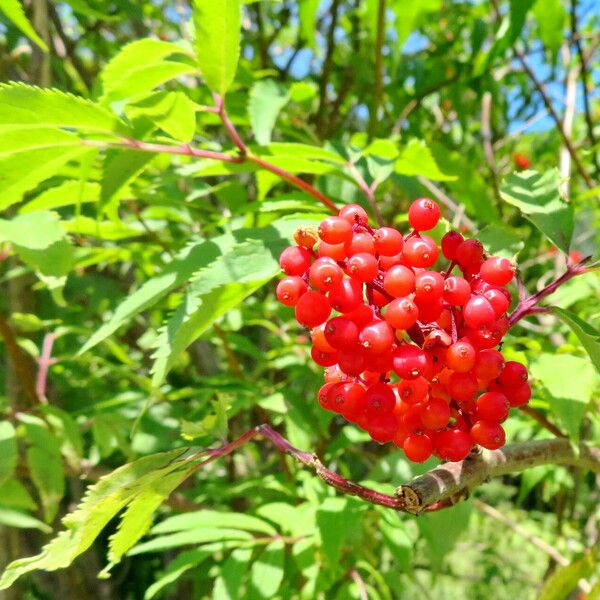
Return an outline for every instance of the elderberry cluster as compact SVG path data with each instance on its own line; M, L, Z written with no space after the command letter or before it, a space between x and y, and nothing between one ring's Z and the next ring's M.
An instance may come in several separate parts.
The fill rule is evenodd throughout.
M317 231L303 227L294 234L296 245L283 250L279 263L286 276L277 286L276 295L285 306L295 307L296 321L311 330L313 360L325 369L325 383L318 392L318 401L323 408L336 412L368 432L372 439L382 443L392 442L403 449L408 459L419 463L434 455L444 460L457 461L466 458L475 443L492 450L503 446L506 437L501 425L508 417L510 408L526 404L531 396L527 370L521 363L506 361L497 347L510 327L506 314L512 298L505 286L513 280L515 267L507 258L486 255L479 239L465 239L457 231L446 232L441 241L441 252L449 264L442 273L433 269L439 258L438 243L421 232L432 230L440 220L440 207L432 200L423 198L412 203L407 216L412 230L406 237L392 227L370 228L366 212L358 205L345 205L336 216L324 218ZM462 276L452 274L457 266Z

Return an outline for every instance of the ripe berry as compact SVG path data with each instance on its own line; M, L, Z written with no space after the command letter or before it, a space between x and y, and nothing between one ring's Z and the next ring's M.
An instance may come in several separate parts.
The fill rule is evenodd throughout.
M456 251L458 247L464 240L463 236L459 233L455 231L450 231L442 237L441 244L442 252L445 258L453 262L456 258Z
M405 259L408 264L413 267L424 268L429 268L433 266L437 260L438 256L438 248L436 242L431 238L427 236L422 236L418 237L412 237L405 242L403 253Z
M501 257L491 257L484 261L480 268L480 275L483 280L493 285L500 286L506 285L514 278L514 266L508 259Z
M360 254L355 254L347 261L347 271L352 278L361 282L370 282L378 275L378 261L372 254L364 253L358 253Z
M415 303L408 298L399 298L390 302L386 308L384 316L385 320L395 329L406 330L413 326L417 321L419 317L419 312Z
M394 228L386 227L381 227L375 231L373 236L376 252L383 256L393 256L398 254L402 251L404 244L404 240L402 234Z
M281 268L287 275L296 276L302 275L307 271L310 266L312 256L309 250L305 248L297 246L292 246L285 249L280 256L279 263Z
M505 394L512 408L524 405L530 400L532 393L529 383L526 382L516 386L502 388L503 393Z
M496 314L493 307L489 301L482 296L472 296L466 304L463 311L463 316L466 324L473 329L477 329L484 326L489 325L496 320Z
M396 434L398 427L396 420L392 413L386 414L376 415L369 418L366 429L373 440L382 443L387 443L392 441Z
M324 330L324 336L327 342L335 349L341 350L350 348L358 343L359 329L355 322L343 316L331 318L325 325Z
M347 242L345 244L345 250L348 257L359 253L365 253L375 255L375 245L372 234L365 232L358 232L353 234L352 238Z
M425 301L416 298L415 303L418 309L419 319L422 323L431 323L437 320L440 316L444 307L444 304L441 297L433 299L432 301Z
M338 352L338 364L341 370L346 374L352 376L359 376L365 369L365 357L363 353L359 351L358 345L356 348L350 348L346 351L342 350Z
M498 379L500 384L504 387L517 387L528 381L528 371L524 365L515 361L508 361Z
M309 270L309 281L312 286L322 291L327 291L338 285L341 281L343 277L343 271L331 258L318 258L311 266Z
M460 244L456 249L456 259L461 266L478 265L482 259L484 250L480 241L475 239L467 239Z
M323 367L329 367L335 365L338 361L338 353L336 352L330 353L324 352L313 346L311 349L311 356L315 363Z
M425 461L431 456L433 449L433 445L429 436L425 434L419 435L411 435L406 438L402 446L408 459L414 462L420 463Z
M459 340L449 347L446 354L446 358L447 366L456 372L463 373L471 370L475 364L477 353L473 345L465 340Z
M445 281L440 273L433 271L421 271L416 274L415 279L415 295L416 299L427 302L430 302L441 298L444 291Z
M396 298L407 296L414 291L416 278L413 270L403 265L394 265L385 274L383 283L385 291Z
M497 318L503 315L508 309L510 304L510 300L508 296L503 292L507 291L496 288L491 288L484 292L483 295L490 303L494 309L495 314Z
M392 413L396 402L395 396L392 388L390 385L383 383L377 383L367 389L365 398L366 402L366 413L369 419L375 415Z
M331 399L331 392L340 384L336 383L325 383L319 390L317 396L318 401L320 406L328 410L333 410Z
M505 442L505 433L502 427L496 422L492 422L481 420L476 422L470 430L470 434L473 442L481 446L490 450L495 450L501 447Z
M413 345L405 344L396 349L393 356L393 368L397 375L404 379L415 379L423 374L426 370L428 366L427 354L421 349Z
M318 230L319 237L325 242L331 244L338 244L345 243L351 240L352 236L352 225L345 219L340 217L332 216L324 219L320 224Z
M307 285L301 277L295 276L291 277L286 277L279 282L276 289L276 295L279 301L286 306L295 306L300 298L308 289Z
M414 201L409 207L408 216L409 223L414 230L419 231L425 231L433 229L437 224L440 218L440 209L436 202L430 199L422 198Z
M348 221L351 225L358 224L368 224L368 216L366 212L360 205L354 204L350 204L343 207L339 212L339 217L340 217Z
M363 303L363 287L362 283L354 279L344 278L338 285L333 287L329 293L329 301L333 309L339 312L349 312L358 308Z
M492 391L482 394L477 400L477 413L480 419L497 422L502 422L508 417L510 406L507 397L499 392Z
M315 327L325 322L331 313L331 306L325 295L319 292L313 291L306 291L299 300L295 308L295 313L297 321L301 324L310 328Z
M471 450L472 445L472 441L469 434L457 428L454 428L437 434L435 441L435 449L442 459L454 462L462 460L468 455Z
M364 349L369 352L375 354L381 354L390 350L395 339L393 331L386 321L382 320L378 320L371 323L361 330L359 336L359 342Z
M327 340L325 334L325 328L328 324L326 323L311 329L311 337L314 347L323 352L331 353L335 352L336 348L331 345Z
M445 301L452 305L458 306L462 306L467 303L471 296L471 287L464 277L456 276L449 276L445 281L443 296Z
M332 405L336 407L337 412L339 412L347 419L353 421L357 420L359 416L363 413L366 407L366 396L365 389L359 384L355 382L344 382L333 390L330 397Z
M402 401L411 404L416 404L425 400L427 397L429 390L429 384L425 378L421 377L419 377L410 380L404 379L399 382L396 387L399 396Z
M324 242L320 242L318 249L318 253L319 257L327 257L331 258L336 261L341 261L345 260L347 255L344 244L328 244Z
M484 349L479 352L477 356L474 368L474 373L478 380L488 381L495 379L501 374L505 364L504 358L499 351L492 349Z
M436 430L443 428L448 424L450 417L450 408L448 404L445 400L438 398L431 398L421 409L420 417L423 424L427 429Z
M455 372L450 375L447 388L452 398L458 401L469 401L473 399L478 390L478 385L477 380L471 372L465 373L457 373Z

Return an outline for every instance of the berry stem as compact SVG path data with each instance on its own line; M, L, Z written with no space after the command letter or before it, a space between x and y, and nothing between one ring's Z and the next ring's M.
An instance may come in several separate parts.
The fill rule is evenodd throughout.
M525 317L529 315L548 311L548 309L541 309L537 306L543 299L556 291L559 287L578 275L588 272L585 265L592 259L588 257L574 265L569 266L563 274L544 288L536 293L520 300L518 304L509 317L509 325L512 326Z

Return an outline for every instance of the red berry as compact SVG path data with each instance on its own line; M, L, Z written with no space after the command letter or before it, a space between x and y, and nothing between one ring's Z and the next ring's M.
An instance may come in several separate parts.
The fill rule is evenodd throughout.
M504 445L505 441L505 433L502 427L496 422L492 422L481 420L474 424L470 431L470 435L473 441L483 447L494 451Z
M500 384L504 387L517 387L528 381L528 372L526 367L521 363L514 361L508 361L498 379Z
M363 413L366 407L365 390L359 383L349 381L341 384L331 393L331 404L335 407L336 411L341 413L347 420L354 421Z
M391 386L384 383L376 383L367 389L365 398L366 402L366 413L369 419L376 415L392 413L396 403L395 395Z
M473 399L478 390L478 385L477 380L471 372L465 373L457 373L455 372L450 375L447 388L452 398L458 401L469 401Z
M404 246L403 254L407 264L413 267L424 268L429 268L433 266L437 260L439 254L436 242L431 238L427 236L417 236L407 239Z
M422 198L414 201L409 207L408 216L409 223L416 231L425 231L433 229L437 224L440 218L440 209L436 202L430 199Z
M474 373L478 380L487 381L498 378L504 368L505 362L504 358L499 351L492 349L484 349L479 352L477 356L474 368Z
M490 303L494 309L497 318L503 315L508 310L510 303L510 297L503 293L507 290L503 290L496 288L491 288L484 292L483 295Z
M385 291L396 298L400 298L408 295L414 291L416 278L412 269L402 265L394 265L385 274L383 283Z
M383 256L393 256L398 254L402 251L404 244L404 240L402 234L395 229L388 227L382 227L376 230L373 237L377 253Z
M430 437L425 434L419 435L410 435L405 439L402 447L408 459L414 462L420 463L425 461L431 456L433 449L433 445Z
M346 374L352 376L359 376L365 369L365 357L364 355L358 347L345 350L339 351L338 356L338 364L340 369Z
M427 397L429 390L429 384L425 378L421 377L409 380L405 379L401 380L396 386L397 391L401 400L409 404L416 404L425 400Z
M467 239L460 244L456 249L456 259L461 266L479 265L479 264L482 259L484 250L480 241L475 239Z
M512 408L513 407L517 407L528 403L531 397L532 393L529 383L525 382L517 386L502 388L503 393L505 394Z
M386 309L384 317L388 324L395 329L406 330L413 326L417 321L419 317L419 312L415 303L408 298L399 298L390 302Z
M295 306L302 295L307 291L308 287L302 278L297 276L293 276L291 277L286 277L279 282L276 289L276 296L281 303L287 306Z
M501 257L491 257L484 261L480 268L480 275L483 280L493 285L500 286L506 285L514 278L514 266L508 259Z
M423 374L429 366L426 353L420 348L411 344L405 344L396 349L393 356L393 368L397 375L404 379L415 379Z
M482 296L472 296L466 304L463 311L463 316L466 324L471 328L475 329L492 324L496 319L496 314L493 307L489 301Z
M443 297L449 304L457 306L462 306L467 303L471 296L471 287L464 277L456 276L450 276L445 280Z
M418 300L429 302L439 299L443 295L445 283L443 276L437 272L428 270L418 272L415 277L415 295Z
M358 344L359 329L355 322L343 316L339 316L331 319L325 324L324 331L324 336L327 342L334 348L340 350L347 349Z
M341 261L345 260L347 255L344 244L328 244L324 242L321 242L318 247L318 253L319 257L326 257L331 258L336 261Z
M457 428L441 432L436 436L435 445L436 451L442 459L453 462L457 462L466 458L470 451L472 446L472 440L469 434Z
M331 244L339 244L348 242L352 237L352 225L345 219L340 217L332 216L324 219L320 224L318 228L319 237L325 242Z
M318 258L311 266L309 270L309 281L312 286L322 291L327 291L338 285L341 281L343 277L343 270L330 258Z
M329 293L329 301L333 309L339 312L349 312L358 308L363 303L363 287L362 283L354 279L344 278L338 285L333 287Z
M335 365L338 361L338 353L336 352L330 353L324 352L313 346L311 350L311 356L315 363L323 367L329 367Z
M347 271L352 278L361 282L368 282L373 280L377 276L379 267L377 259L371 254L366 253L361 253L355 254L347 261Z
M368 224L368 216L366 212L360 205L354 204L350 204L343 207L339 212L339 217L340 217L348 221L351 225L358 224Z
M463 373L469 371L474 367L477 355L477 352L472 344L465 340L459 340L448 348L446 355L447 366L456 372Z
M305 248L297 246L292 246L285 249L280 256L279 262L282 269L287 275L296 276L302 275L307 271L311 264L311 260L312 256L309 250Z
M390 326L385 320L379 320L373 322L366 326L360 331L359 338L359 342L364 349L369 352L375 354L381 354L390 350L395 340L394 333Z
M347 256L351 256L360 253L365 253L375 255L375 245L372 234L365 232L354 233L350 241L346 242L345 249Z
M312 291L307 291L299 300L295 308L295 313L297 321L301 324L311 328L319 325L325 322L331 313L331 306L326 296L320 292Z
M525 170L530 168L531 163L528 157L521 153L513 153L513 160L516 167L520 170Z
M463 236L459 233L455 231L450 231L442 237L441 244L442 252L445 258L453 262L456 258L456 251L458 247L464 240Z
M333 410L331 394L339 384L337 383L325 383L319 390L317 396L318 402L322 408L329 410Z
M398 429L398 426L395 418L392 413L373 416L368 420L366 429L372 439L380 443L386 443L391 442L394 438Z
M502 422L508 417L510 406L507 397L499 392L492 391L482 394L477 400L477 413L480 418L487 421Z
M325 328L327 323L311 329L311 337L314 347L323 352L332 353L336 351L336 348L331 345L327 340L325 334Z
M437 320L440 316L444 307L444 304L441 297L428 301L424 301L419 299L415 299L415 303L418 309L419 315L419 320L424 323L431 323Z
M448 403L444 400L440 398L431 398L426 404L422 406L420 417L423 424L427 429L436 430L443 428L448 424L450 417L450 409Z

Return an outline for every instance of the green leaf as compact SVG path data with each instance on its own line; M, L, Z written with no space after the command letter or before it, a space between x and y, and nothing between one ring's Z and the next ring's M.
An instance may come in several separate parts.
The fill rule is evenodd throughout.
M248 548L239 548L232 551L230 555L224 562L219 575L215 581L212 600L237 600L240 596L240 590L243 578L249 567L250 562L252 558L252 549Z
M0 0L0 11L4 13L13 24L25 35L35 42L44 52L48 52L48 48L45 42L41 39L27 19L20 1L18 0Z
M573 332L578 338L590 357L598 372L600 372L600 332L572 312L554 306L551 311L564 322Z
M469 502L462 502L450 508L438 511L424 513L418 517L416 521L421 534L425 539L429 548L431 562L433 570L438 571L441 567L444 558L456 544L461 533L467 528L471 513L472 507Z
M169 496L174 489L178 487L180 483L188 477L190 473L187 469L181 469L168 474L154 485L143 490L131 501L123 515L117 531L110 537L108 556L109 564L102 573L107 573L110 568L121 560L122 556L128 552L150 528L152 523L152 515Z
M46 423L41 419L27 415L21 415L20 419L24 423L28 446L26 458L30 476L38 491L44 512L44 519L50 523L55 517L58 511L59 503L65 492L64 474L59 444L55 437L51 434Z
M225 528L236 529L259 532L269 536L277 535L277 531L273 527L263 520L254 516L240 513L229 513L210 510L202 510L173 516L166 519L152 528L151 533L155 535L160 534L204 528Z
M2 421L0 424L0 487L14 474L18 458L18 450L15 430L12 424L8 421Z
M360 522L360 515L359 504L355 499L336 497L325 498L317 509L316 517L320 538L320 543L325 560L332 565L337 564L343 547L351 537L355 534Z
M55 89L45 89L20 83L0 84L0 125L24 124L25 125L52 126L60 128L75 128L90 132L95 131L126 135L130 133L128 126L115 115L104 107L89 100Z
M58 185L50 188L41 193L33 200L22 206L19 211L20 214L29 213L68 206L77 205L83 203L97 202L100 194L100 184L92 182L82 182L74 180L68 180Z
M538 600L563 600L569 597L571 592L575 590L580 579L588 577L593 574L597 566L597 549L586 554L581 558L573 562L568 565L557 568L545 582L538 596Z
M14 561L5 570L0 581L0 589L6 589L16 580L23 575L37 569L51 571L68 567L76 557L88 549L102 530L114 516L136 498L146 487L153 486L174 471L189 470L195 455L184 447L167 452L147 456L121 467L100 479L86 491L84 498L76 510L63 518L63 523L67 529L63 531L43 548L39 555Z
M241 0L222 0L218 3L211 0L193 0L193 17L195 29L195 46L197 58L206 85L214 92L223 96L231 86L234 80L240 53L242 8Z
M553 243L564 252L568 253L573 232L574 222L573 207L562 199L559 191L560 175L557 169L553 169L542 174L534 171L526 171L511 174L504 178L500 188L500 195L507 202L516 207Z
M441 0L403 0L403 3L392 3L391 7L396 13L395 26L396 24L397 39L394 44L399 48L403 45L411 32L421 24L426 17L428 13L438 10L442 4Z
M592 365L585 359L570 355L560 354L540 354L530 365L531 372L535 378L539 380L552 396L550 403L551 410L556 416L566 429L571 438L579 440L579 430L584 413L597 384L597 375Z
M22 510L27 510L32 511L37 509L37 505L24 485L19 481L15 479L9 479L0 486L0 506L4 508L12 508Z
M320 1L321 0L299 0L298 7L298 14L300 25L300 30L309 47L314 49L316 46L316 33L317 29L316 22Z
M52 529L45 523L25 513L18 511L4 508L0 508L0 524L11 527L26 529L37 529L46 534L51 533Z
M508 228L502 225L488 225L478 232L478 237L488 254L504 257L514 261L525 245L521 237Z
M153 124L178 141L191 142L196 129L196 104L185 94L181 92L166 92L162 91L153 93L135 102L129 104L125 107L125 111L130 120L144 116L151 120Z
M538 23L539 31L539 37L552 53L556 53L564 40L564 30L566 22L566 12L561 0L537 0L534 5L533 10L533 14Z
M190 60L179 60L174 57L188 54L186 49L174 43L152 39L141 39L133 42L125 46L107 65L102 72L101 77L103 94L102 102L106 104L148 92L157 86L182 75L193 73L197 70Z
M74 261L73 248L59 222L58 215L53 212L44 211L19 215L9 221L0 219L0 241L11 243L21 259L33 268L44 274L58 277L67 274L70 270ZM36 231L36 235L32 236L31 231Z
M284 572L285 544L281 541L275 541L268 545L262 553L255 561L252 566L250 572L250 583L249 598L259 598L267 600L275 598L283 580Z
M257 81L250 90L248 108L248 112L255 139L262 146L268 145L271 141L271 135L279 113L289 100L289 92L279 83L271 79Z
M397 514L390 511L382 512L379 524L379 529L382 535L383 541L395 558L397 567L403 571L408 571L410 568L410 562L412 555L413 541L409 535L406 526L401 520Z
M400 155L395 164L395 172L399 174L412 176L419 175L431 179L441 181L448 181L456 179L456 176L444 174L439 168L430 150L423 140L411 139L406 147L402 149Z

